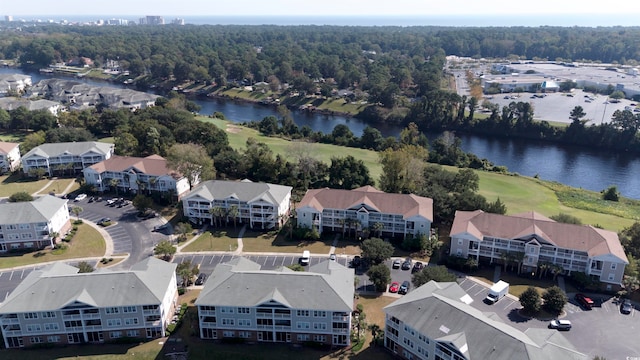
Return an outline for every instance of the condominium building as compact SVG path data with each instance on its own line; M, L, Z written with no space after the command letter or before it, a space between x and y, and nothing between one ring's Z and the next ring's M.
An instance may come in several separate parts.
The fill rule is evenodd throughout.
M54 263L41 270L32 271L0 306L0 322L5 348L27 347L47 343L55 345L110 342L122 338L153 338L165 336L165 329L172 317L177 304L176 265L150 257L131 267L130 271L112 271L104 269L90 273L78 273L79 269L61 262Z
M304 197L296 207L298 225L310 228L315 227L319 232L328 231L336 232L355 227L356 231L371 228L372 234L378 236L403 237L421 234L429 234L433 217L433 199L410 194L395 194L382 192L371 186L366 186L351 190L332 189L326 188L322 189L308 190Z
M605 285L608 290L619 287L622 281L625 266L629 263L623 248L616 233L591 226L560 223L534 212L530 212L508 216L478 211L457 211L451 231L451 254L460 257L473 257L477 260L487 260L491 262L505 262L510 256L521 265L524 272L537 272L539 267L552 265L560 267L564 273L583 272Z
M277 270L261 270L261 265L242 257L238 257L225 264L218 265L206 283L196 303L198 309L200 337L204 339L219 339L238 338L248 342L317 343L338 346L350 345L351 314L354 302L354 270L343 266L336 262L327 260L311 267L307 271L297 272L284 267Z
M166 159L158 155L152 155L144 158L121 156L114 155L108 159L88 167L83 170L85 180L87 184L94 185L98 191L117 188L124 192L129 191L136 193L144 193L159 192L174 195L179 198L189 190L189 183L187 178L168 168Z
M265 183L255 183L248 180L236 181L211 180L202 183L190 191L183 199L184 214L194 223L200 224L207 222L214 226L217 221L234 222L234 214L230 213L231 209L238 210L235 219L238 223L247 224L252 228L271 229L283 225L289 214L292 187Z
M0 252L23 249L38 249L54 245L54 233L62 234L70 228L69 211L66 200L47 195L30 202L5 203L0 205Z
M384 308L385 315L384 346L397 357L405 359L466 360L478 359L539 360L553 359L574 360L587 360L587 356L577 351L573 345L558 331L544 328L530 328L523 332L505 323L494 313L483 312L468 304L473 301L456 282L442 283L430 281L399 299Z
M19 168L20 164L21 156L20 152L19 143L4 142L0 142L0 168L1 172L14 171Z
M64 175L71 175L80 172L87 167L110 158L114 152L114 144L98 142L69 142L65 143L53 143L43 144L34 148L21 158L24 174L33 174L34 170L40 168L44 169L45 173L51 176L55 174Z

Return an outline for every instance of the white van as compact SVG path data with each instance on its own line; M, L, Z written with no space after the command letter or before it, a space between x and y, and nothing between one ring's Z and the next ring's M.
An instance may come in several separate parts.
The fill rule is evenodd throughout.
M302 256L300 260L301 265L308 265L310 260L310 253L308 250L304 250Z

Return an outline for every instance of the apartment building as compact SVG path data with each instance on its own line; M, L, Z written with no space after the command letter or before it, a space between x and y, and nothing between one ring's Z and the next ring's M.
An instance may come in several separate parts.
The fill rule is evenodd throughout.
M124 337L133 338L153 338L165 336L165 329L172 317L177 304L176 265L150 257L131 267L130 271L113 271L105 269L90 273L78 273L78 268L59 262L50 265L43 269L31 272L0 306L0 323L5 348L22 348L46 343L56 345L110 342Z
M14 171L19 168L20 164L21 156L20 152L19 143L4 142L0 142L0 168L2 172Z
M573 345L558 331L544 328L530 328L523 332L503 322L496 314L483 312L469 305L472 300L456 282L442 283L430 281L385 307L385 330L384 346L397 357L404 359L467 360L475 359L542 360L551 359L574 360L587 360L587 356L577 351Z
M236 219L237 223L248 224L251 228L268 229L276 228L285 223L290 211L290 203L292 187L265 183L254 183L249 180L235 181L211 180L200 184L183 197L183 207L184 213L193 223L200 224L207 222L214 226L218 219L228 223L234 221L233 216L229 211L233 208L238 211Z
M54 245L54 238L50 235L55 232L62 235L71 227L68 208L66 200L47 195L30 202L5 203L0 205L0 252L23 249L41 249L45 247Z
M583 272L600 282L609 290L619 287L622 281L625 266L629 263L623 248L616 233L586 225L559 223L535 212L530 212L508 216L506 215L492 214L478 211L457 211L451 231L451 255L467 258L471 256L479 260L488 260L492 262L504 262L507 255L514 256L520 263L524 272L536 272L542 264L559 266L564 273Z
M87 167L83 171L86 183L95 186L98 191L117 188L123 192L146 193L157 192L170 194L179 198L189 190L189 183L187 178L168 168L166 159L158 155L152 155L144 158L113 155L108 159ZM113 180L117 180L117 184Z
M87 167L110 158L114 153L114 145L112 144L97 142L68 142L66 143L53 143L43 144L34 148L24 155L21 160L24 173L28 174L32 174L35 169L41 168L45 170L45 174L50 176L57 175L72 175L80 172Z
M398 194L386 193L369 186L350 190L332 189L326 188L322 189L308 190L296 208L298 225L310 228L314 227L321 233L325 231L338 232L354 226L358 232L371 227L374 236L404 237L422 234L429 234L433 217L433 200L411 194ZM377 222L379 227L375 230Z
M300 343L312 342L336 346L348 346L350 342L351 314L354 304L354 270L344 267L336 262L327 260L311 267L306 272L296 272L285 267L275 270L261 270L261 265L242 257L237 257L227 263L218 265L206 283L196 303L198 309L200 337L204 339L221 339L238 338L248 342L267 342Z

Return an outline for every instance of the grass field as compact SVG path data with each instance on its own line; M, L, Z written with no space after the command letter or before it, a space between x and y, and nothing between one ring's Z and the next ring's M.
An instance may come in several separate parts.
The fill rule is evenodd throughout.
M68 249L59 254L55 254L50 250L43 250L21 255L8 255L0 257L0 268L9 268L13 267L40 263L52 261L56 261L88 257L102 257L107 249L104 240L97 230L86 224L80 224L76 235L68 245Z
M50 181L47 179L38 180L28 179L24 179L20 177L22 176L15 174L17 175L8 175L0 176L0 197L7 197L14 193L24 191L30 194L32 194L39 190L46 185Z
M233 234L229 234L225 231L206 231L181 251L185 252L214 251L233 251L237 249L237 231Z
M506 272L502 271L501 274L500 279L509 283L509 294L519 297L529 286L533 286L541 295L550 287L558 284L551 279L545 278L540 279L536 278L524 277L519 276L515 273L510 271ZM494 267L484 268L475 270L469 273L470 276L473 276L482 281L493 286ZM567 292L577 292L577 290L570 282L566 281L565 285Z

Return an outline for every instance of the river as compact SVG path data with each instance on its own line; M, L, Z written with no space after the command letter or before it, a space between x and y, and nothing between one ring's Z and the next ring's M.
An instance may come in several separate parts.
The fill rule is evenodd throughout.
M538 175L541 179L555 181L574 187L600 191L612 185L616 185L623 196L640 200L640 156L625 154L615 154L605 151L579 147L573 147L533 141L489 138L465 134L460 136L463 150L488 159L496 165L504 165L512 172L528 176ZM243 122L258 120L270 115L279 116L275 108L242 102L216 99L196 99L196 103L201 106L200 114L209 115L217 111L224 114L231 122ZM341 116L333 116L296 111L291 113L297 126L309 125L314 131L331 132L337 124L346 124L356 136L360 136L367 124L358 119ZM372 124L385 136L398 136L401 130L399 126L379 124ZM96 86L113 86L121 88L125 85L86 79L77 79ZM37 73L30 73L34 83L50 76ZM1 68L0 73L23 73L17 69ZM436 138L437 134L427 134L430 139Z

